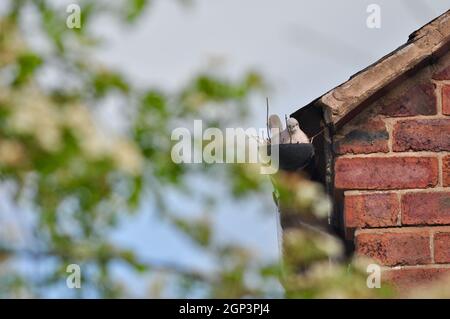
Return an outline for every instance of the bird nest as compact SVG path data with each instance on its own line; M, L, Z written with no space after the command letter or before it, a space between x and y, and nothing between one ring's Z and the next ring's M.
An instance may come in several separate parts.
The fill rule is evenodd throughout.
M309 143L299 143L297 144L282 144L266 145L267 149L267 155L271 156L271 151L272 147L278 147L279 153L279 168L286 171L295 171L303 168L308 165L314 156L314 149L313 144Z

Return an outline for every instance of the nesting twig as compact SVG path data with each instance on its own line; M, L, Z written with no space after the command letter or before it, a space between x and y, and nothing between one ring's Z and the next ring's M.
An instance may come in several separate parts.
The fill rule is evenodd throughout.
M285 119L286 129L289 135L289 139L291 144L292 144L292 138L291 133L288 126L288 118L286 114L285 115Z
M267 139L270 144L271 142L271 136L269 126L269 99L270 98L266 97L266 123L267 135Z

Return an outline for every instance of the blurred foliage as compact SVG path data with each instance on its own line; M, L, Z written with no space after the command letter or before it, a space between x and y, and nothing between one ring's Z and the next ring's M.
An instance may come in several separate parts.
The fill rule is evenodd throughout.
M342 264L334 263L330 264L328 261L312 263L306 271L300 274L292 274L284 278L283 283L286 290L286 297L289 298L391 298L396 295L390 286L384 283L378 288L369 289L366 284L367 277L366 266L369 263L362 263L354 262L347 266Z
M343 239L334 234L328 227L328 214L331 209L331 204L321 185L311 181L300 173L280 172L272 178L275 200L280 208L281 214L281 223L284 229L283 236L283 272L281 279L287 298L386 298L395 296L395 290L386 282L381 282L381 288L368 288L367 282L368 278L367 265L377 263L360 257L354 258L345 257Z
M192 218L171 211L164 193L171 188L189 192L186 176L199 169L192 165L176 165L171 159L171 132L174 127L188 124L191 119L203 119L206 125L230 122L246 113L246 102L251 93L263 88L262 77L251 71L240 79L231 80L216 74L203 72L195 76L177 92L167 92L151 87L138 88L122 74L96 61L90 54L100 40L94 34L93 19L104 15L117 18L114 22L131 25L139 19L152 2L144 0L120 1L80 1L82 26L79 30L66 28L66 3L44 0L8 1L0 20L0 167L2 182L16 185L13 199L18 206L27 204L34 211L25 243L0 237L1 264L0 297L41 297L65 284L66 266L71 263L81 264L83 271L83 289L75 291L63 290L69 296L123 297L132 293L111 273L115 263L125 264L138 273L168 272L178 277L178 284L185 294L200 287L212 296L239 296L263 294L247 288L244 281L251 259L240 248L216 243L212 239L212 226L207 217ZM213 276L174 265L143 260L133 251L114 246L109 236L123 215L140 209L144 194L156 206L161 217L169 222L194 243L214 256L223 267ZM98 109L107 98L125 101L127 128L122 132L107 132L98 125L93 110ZM236 194L242 195L250 184L254 190L258 186L240 170L229 170L225 177ZM22 259L47 264L43 274L38 275L22 273L15 265ZM57 70L59 79L49 87L41 83L47 69ZM30 41L38 33L44 43L37 47ZM30 21L30 11L37 19Z

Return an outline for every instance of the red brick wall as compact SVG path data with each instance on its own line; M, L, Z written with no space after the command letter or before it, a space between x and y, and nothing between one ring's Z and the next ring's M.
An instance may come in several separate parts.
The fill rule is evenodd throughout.
M354 234L356 252L370 257L386 267L385 277L401 287L408 287L416 283L426 282L445 273L450 273L450 57L444 57L438 64L425 68L392 90L343 127L333 138L335 156L334 177L335 188L344 194L343 209L346 232Z

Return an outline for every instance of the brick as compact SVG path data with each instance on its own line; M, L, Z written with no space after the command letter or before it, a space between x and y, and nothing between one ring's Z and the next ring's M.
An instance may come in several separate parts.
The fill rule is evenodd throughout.
M442 89L442 111L444 115L450 115L450 85L444 85Z
M428 157L356 157L354 158L338 158L335 163L335 186L339 189L372 189L376 190L391 189L424 188L437 185L438 180L438 158Z
M434 234L434 254L435 262L438 263L450 263L450 232L438 232Z
M432 284L434 281L442 279L443 277L450 276L450 268L439 268L437 267L431 268L420 268L398 269L390 269L382 272L382 280L388 282L398 290L406 292L410 289L423 285Z
M395 226L397 223L397 218L400 210L400 206L397 194L393 193L387 193L385 194L370 194L345 196L344 203L345 225L350 228L363 227L380 227Z
M402 224L409 225L437 225L450 224L450 192L433 192L421 193L415 192L417 193L410 193L402 195Z
M443 180L443 186L450 186L450 155L443 157L442 164L443 173L442 171Z
M445 68L436 72L433 76L433 79L436 80L450 80L450 66L449 66Z
M405 231L393 232L388 230L386 231L363 233L358 233L356 237L356 250L358 254L366 256L373 259L382 265L390 266L403 265L411 265L426 264L431 262L430 240L428 231Z
M396 117L420 115L432 115L437 114L437 105L435 93L435 84L431 83L422 83L414 86L390 103L383 105L381 109L381 114L391 117Z
M403 120L395 124L393 135L393 151L397 152L402 151L414 150L415 151L450 151L450 119L422 119L420 120Z
M369 120L343 132L343 136L336 136L334 146L335 153L340 154L345 154L349 153L356 154L364 154L378 152L388 152L389 150L388 146L389 134L387 131L385 123L380 119L372 119L374 120Z

